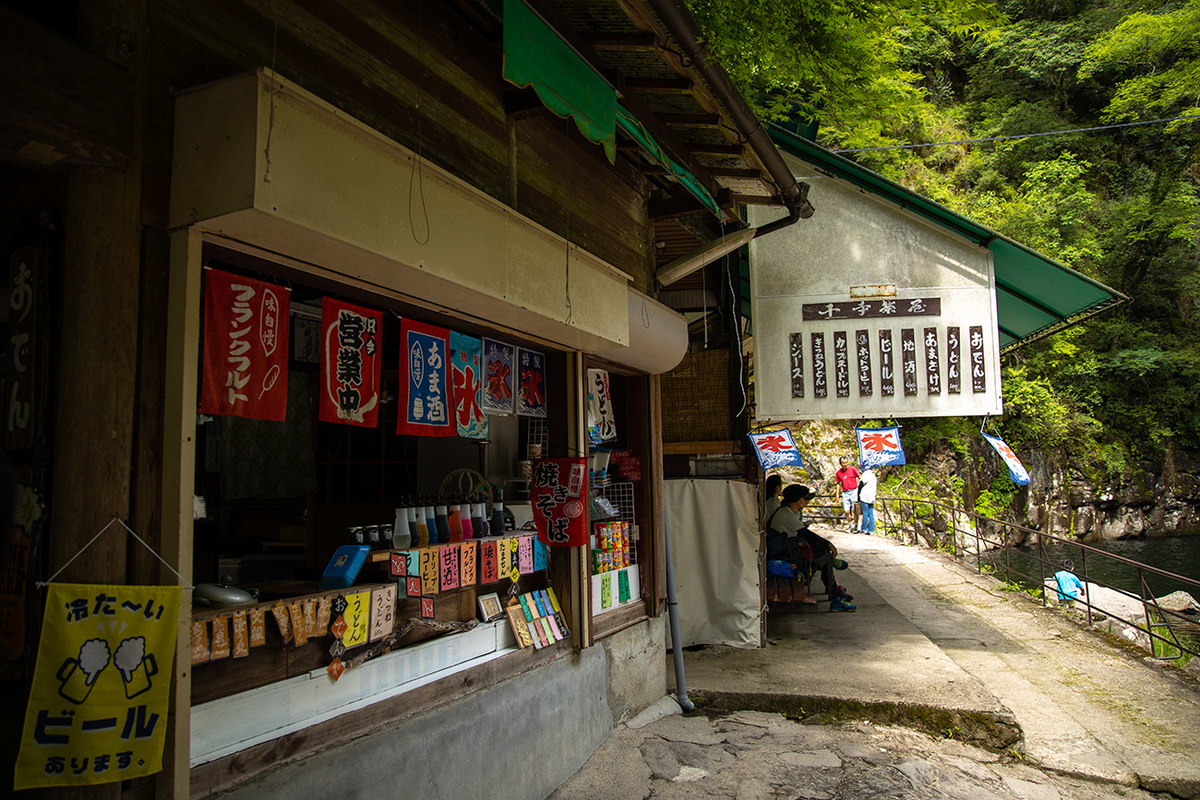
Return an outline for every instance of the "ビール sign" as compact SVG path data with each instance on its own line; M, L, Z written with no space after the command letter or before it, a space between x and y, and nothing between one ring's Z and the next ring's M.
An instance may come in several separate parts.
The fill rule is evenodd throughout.
M31 692L14 777L14 789L107 783L157 773L161 768L178 625L181 588L161 586L123 586L51 583L48 588L46 609Z

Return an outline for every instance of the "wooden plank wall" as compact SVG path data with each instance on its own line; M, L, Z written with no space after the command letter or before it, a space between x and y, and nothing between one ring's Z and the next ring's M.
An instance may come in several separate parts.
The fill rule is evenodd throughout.
M502 56L499 44L488 39L445 4L425 2L380 3L369 0L281 3L270 0L155 0L149 4L151 130L145 163L168 171L171 157L172 92L218 80L265 65L499 200L509 202L510 143L503 103L504 93L512 87L501 78ZM528 117L516 123L517 210L629 273L641 289L648 289L652 270L641 176L624 162L610 166L599 146L586 142L571 123L546 114Z

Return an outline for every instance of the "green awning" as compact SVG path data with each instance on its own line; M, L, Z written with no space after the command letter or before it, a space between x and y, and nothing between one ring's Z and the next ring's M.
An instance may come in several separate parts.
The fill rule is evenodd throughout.
M774 124L769 132L777 147L812 165L822 172L847 181L877 196L890 201L992 251L997 293L999 340L1002 351L1046 336L1066 326L1128 301L1128 296L926 198L878 174Z
M521 0L505 0L503 27L503 78L520 88L531 86L548 109L559 116L572 118L580 131L588 140L603 146L609 162L615 164L616 152L615 133L616 91L549 26Z
M718 204L709 191L696 178L691 172L670 158L660 145L633 114L621 106L616 107L616 121L623 131L633 139L707 208L720 218L721 213Z

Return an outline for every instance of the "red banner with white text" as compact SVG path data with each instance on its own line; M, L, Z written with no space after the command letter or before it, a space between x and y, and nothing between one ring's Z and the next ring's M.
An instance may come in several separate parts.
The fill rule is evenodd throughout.
M376 427L380 400L382 313L326 297L322 301L321 352L321 383L319 420L368 427Z
M288 338L290 289L210 268L204 270L204 344L200 411L205 414L226 415L270 421L283 421L286 415Z

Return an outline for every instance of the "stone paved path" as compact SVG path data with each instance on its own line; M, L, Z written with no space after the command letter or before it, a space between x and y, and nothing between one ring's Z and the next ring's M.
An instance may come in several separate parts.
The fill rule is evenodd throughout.
M774 609L767 616L768 647L748 650L714 645L685 653L689 691L713 716L671 716L638 728L620 726L587 765L555 794L556 798L728 797L733 798L993 798L1200 797L1200 693L1195 676L1164 666L1083 627L1059 609L1046 609L944 554L885 539L825 531L852 566L840 575L860 608L853 614Z
M765 712L739 712L709 720L706 716L668 716L639 729L619 727L582 769L551 796L553 800L624 800L715 797L742 800L871 800L919 798L923 800L1090 800L1108 797L1147 800L1155 796L1133 788L1049 774L980 748L903 729L865 724L805 725Z

